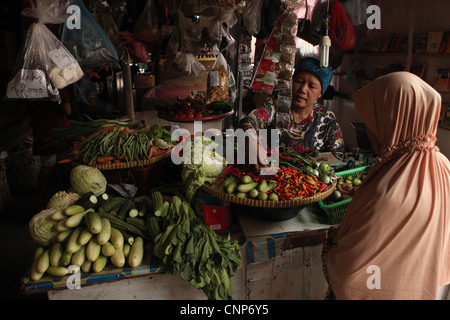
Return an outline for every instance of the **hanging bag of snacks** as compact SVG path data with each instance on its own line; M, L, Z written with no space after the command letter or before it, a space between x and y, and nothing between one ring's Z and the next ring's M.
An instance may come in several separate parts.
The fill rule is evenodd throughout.
M228 102L229 98L228 78L227 69L228 64L225 58L222 53L219 53L215 62L211 70L208 75L207 83L206 102L207 104L218 101L224 102Z
M45 24L47 23L58 24L64 22L67 18L64 14L67 6L61 2L47 1L38 1L36 5L32 4L31 8L24 9L21 13L25 16L37 19L37 22L32 23L28 30L23 44L17 59L15 68L12 77L8 83L6 95L8 99L32 99L36 100L45 99L61 102L59 90L77 81L82 78L83 73L77 61Z

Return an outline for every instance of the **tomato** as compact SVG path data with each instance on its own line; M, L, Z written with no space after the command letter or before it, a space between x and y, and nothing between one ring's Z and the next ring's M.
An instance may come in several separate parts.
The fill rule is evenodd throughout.
M182 113L179 113L178 116L178 118L186 118L186 114Z
M188 118L194 118L194 114L192 113L187 113L186 116Z
M202 113L199 112L194 115L196 116L194 117L199 118L203 116Z
M194 109L190 108L186 110L185 109L185 113L188 115L189 114L194 114L195 113Z

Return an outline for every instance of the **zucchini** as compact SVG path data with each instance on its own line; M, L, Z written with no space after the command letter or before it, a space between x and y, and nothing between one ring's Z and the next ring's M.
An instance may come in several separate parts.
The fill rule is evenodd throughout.
M140 230L144 233L148 232L147 231L147 228L144 220L140 218L128 217L127 219L126 217L126 222L134 226Z
M145 238L145 239L149 239L149 237L145 234L138 228L131 224L119 218L107 213L103 213L99 212L98 215L101 217L103 217L107 218L110 222L112 227L114 227L123 233L124 238L127 235L124 233L129 233L141 236Z
M116 215L121 206L124 201L124 200L128 200L128 199L120 197L110 197L100 205L99 210L101 212L111 213Z
M149 209L150 209L151 205L151 200L149 196L147 195L143 195L138 197L137 196L134 200L136 210L137 209L139 217L140 216L144 217Z
M81 246L77 241L79 236L81 232L81 227L75 228L68 238L66 245L65 251L72 254L76 252Z
M57 277L62 277L66 275L67 275L68 271L69 270L65 267L59 266L51 266L47 269L47 273L52 276Z
M90 261L92 262L96 261L99 256L101 252L101 245L99 244L98 243L96 238L94 236L89 242L87 245L86 250L86 258Z
M86 245L90 240L93 236L93 234L89 231L88 227L84 227L81 231L77 239L77 243L80 245Z
M267 200L268 198L268 194L267 194L264 192L260 192L258 196L258 199L261 200Z
M278 201L279 199L278 194L274 192L270 193L268 196L268 200L271 201Z
M249 194L250 198L257 198L259 194L259 191L255 188L251 190L250 189Z
M107 257L100 254L98 258L92 263L92 268L93 272L101 272L104 268L106 265L107 261Z
M64 242L70 235L72 232L74 230L70 228L70 229L60 232L56 237L56 241L60 242Z
M57 222L58 223L54 226L56 231L62 232L73 229L71 228L66 226L65 223L68 218L68 217L64 219Z
M105 244L110 240L111 234L111 226L110 221L106 218L101 218L102 227L100 232L97 235L97 240L100 245L104 245Z
M223 185L225 188L233 182L235 182L237 179L238 178L232 175L228 176L230 177L225 178L224 183L223 181Z
M237 187L237 189L239 192L246 193L255 188L258 186L258 182L250 182L252 183L247 183L239 184Z
M125 264L125 257L124 253L123 246L116 248L115 252L114 253L110 258L111 262L115 267L120 268L124 266Z
M128 212L129 217L136 218L139 214L139 212L137 208L132 208L129 212L129 214Z
M162 232L160 225L160 222L161 218L154 216L148 216L146 220L147 232L152 240L159 234Z
M264 192L268 192L274 189L278 184L276 181L270 180L272 181L267 182L267 186L265 190L264 191Z
M92 262L86 259L82 265L81 264L81 269L83 273L89 273L91 269L92 263Z
M99 206L103 205L106 201L110 199L109 195L106 193L102 193L101 195L97 197L98 202L98 206Z
M49 257L50 265L55 267L59 265L60 260L63 253L63 247L61 243L60 242L57 242L53 243L50 249Z
M159 191L155 191L151 193L152 207L154 216L160 216L162 212L164 204L164 201L162 195Z
M266 180L262 179L259 184L258 187L257 186L259 192L266 192L267 184Z
M86 210L85 208L79 205L74 204L64 209L64 214L68 216L71 216L75 214L80 213Z
M67 266L71 263L71 259L73 254L65 251L62 255L61 258L59 265L60 266Z
M75 214L71 216L64 220L66 222L64 223L66 227L73 228L79 226L85 215L90 212L93 212L94 208L90 208L80 213Z
M231 183L226 187L226 192L229 194L233 194L235 191L238 183L236 182L238 181L235 181Z
M82 195L75 203L75 205L78 205L84 207L85 209L94 208L97 206L99 201L98 201L97 197L94 193L94 192L91 191L87 193Z
M124 244L123 248L123 252L125 257L128 258L129 255L131 250L131 244L127 243L125 244Z
M80 267L82 266L86 259L86 247L87 246L83 245L74 253L73 254L71 259L71 263Z
M143 259L144 251L144 242L142 237L138 236L139 237L136 237L134 242L132 246L131 247L130 253L128 257L128 263L132 268L136 267L140 265Z
M252 178L250 177L252 176L247 175L243 175L241 178L241 182L245 184L253 183L254 182Z
M132 200L125 198L124 199L124 200L117 212L117 217L119 217L121 219L125 219L128 215L130 210L134 208L134 204Z
M36 249L34 253L33 261L37 259L46 249L45 247L40 246L37 248Z
M45 273L50 265L50 249L47 249L38 257L36 267L36 271L39 273Z
M113 244L115 248L118 248L123 246L124 244L124 238L122 233L117 229L113 227L111 227L111 233L109 241Z
M95 211L91 211L86 214L84 219L85 223L89 230L92 234L96 235L100 233L102 229L102 223L100 215L96 212Z
M62 220L66 218L67 218L67 217L62 210L57 210L57 211L53 213L51 217L53 219L51 220L58 221Z
M109 241L101 246L101 254L107 257L110 257L115 253L116 249Z

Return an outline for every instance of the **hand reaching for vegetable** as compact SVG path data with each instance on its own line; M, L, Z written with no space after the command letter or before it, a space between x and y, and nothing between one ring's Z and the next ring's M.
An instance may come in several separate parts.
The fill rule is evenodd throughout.
M245 147L245 164L249 166L252 171L259 175L261 168L269 167L268 166L267 156L265 148L262 145L257 139L257 136L253 135L249 135L251 136L246 136Z

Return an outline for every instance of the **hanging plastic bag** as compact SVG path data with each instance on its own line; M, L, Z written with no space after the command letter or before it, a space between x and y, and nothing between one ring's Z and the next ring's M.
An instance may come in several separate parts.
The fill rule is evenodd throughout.
M131 32L127 31L119 32L119 44L127 46L128 52L131 58L134 63L147 63L149 60L149 54L146 45L141 41L135 38Z
M211 70L208 75L207 82L206 103L208 104L217 101L228 102L229 98L229 81L227 72L227 68L228 64L222 53L219 53L215 62Z
M33 5L22 12L24 16L36 18L38 22L32 23L28 30L20 52L18 56L12 78L8 81L6 96L10 99L46 99L61 102L59 90L77 81L82 78L83 73L77 61L58 39L44 24L49 23L56 24L64 22L67 17L60 12L65 12L67 3L63 4L60 2L56 3L51 1L41 1L35 6Z
M346 1L341 3L342 6L348 17L353 25L354 26L365 24L367 20L367 7L371 5L371 1L369 0L348 0Z
M79 64L82 68L89 68L120 61L119 60L117 53L111 41L108 36L80 0L73 1L80 8L80 24L79 28L71 26L69 22L65 23L62 32L61 41L77 60Z
M252 35L256 35L259 33L261 24L261 13L264 1L265 0L252 0L246 7L244 10L243 15L243 23L246 30Z
M187 73L187 75L197 75L207 70L205 68L192 53L182 52L178 52L172 62L172 64L178 71Z
M336 49L342 51L347 51L353 48L356 42L354 30L353 26L342 6L338 1L334 1L330 14L329 29L329 33L332 45Z
M145 41L154 41L158 39L159 35L157 11L154 0L147 0L146 4L142 13L136 23L133 32L134 36L138 39Z

